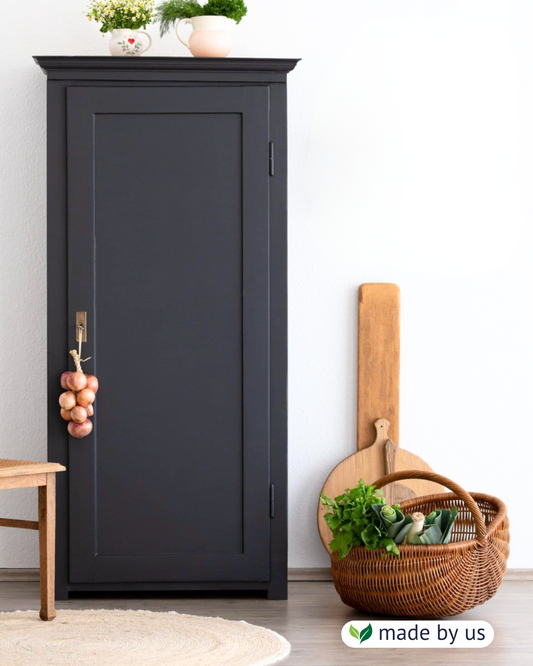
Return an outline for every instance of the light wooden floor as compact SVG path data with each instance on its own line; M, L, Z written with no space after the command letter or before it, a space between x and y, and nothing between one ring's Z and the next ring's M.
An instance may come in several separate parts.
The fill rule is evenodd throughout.
M525 666L533 664L533 632L530 625L533 618L533 581L506 581L495 598L483 606L463 615L461 619L482 619L491 623L495 631L495 639L491 646L485 649L389 650L365 650L363 661L356 651L345 646L340 639L340 630L346 621L357 618L355 612L343 605L337 596L332 584L327 582L290 582L288 601L274 601L245 597L222 598L218 597L143 598L105 597L72 600L58 603L58 608L84 609L102 608L143 609L155 611L173 611L246 621L271 628L285 636L292 644L291 656L283 662L281 666L345 666L356 663L405 665L415 663L439 666L481 664L485 666ZM37 582L1 582L0 587L0 611L35 609L39 607L39 590Z

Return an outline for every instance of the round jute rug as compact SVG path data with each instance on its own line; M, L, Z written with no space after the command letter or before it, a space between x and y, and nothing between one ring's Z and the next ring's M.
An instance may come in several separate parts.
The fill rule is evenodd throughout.
M8 666L226 666L265 666L277 663L290 653L290 644L280 635L270 630L241 621L229 621L224 619L185 615L172 612L157 612L126 610L60 610L53 622L42 622L35 611L20 611L0 614L0 664Z

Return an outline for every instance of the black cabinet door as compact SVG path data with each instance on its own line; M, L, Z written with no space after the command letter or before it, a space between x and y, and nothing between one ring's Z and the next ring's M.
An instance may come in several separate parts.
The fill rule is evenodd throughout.
M88 312L88 341L82 355L92 357L84 369L100 378L92 435L69 443L70 541L70 582L77 583L184 581L269 581L269 89L263 86L201 86L179 87L69 87L67 94L68 192L68 293L69 322L74 322L76 310Z

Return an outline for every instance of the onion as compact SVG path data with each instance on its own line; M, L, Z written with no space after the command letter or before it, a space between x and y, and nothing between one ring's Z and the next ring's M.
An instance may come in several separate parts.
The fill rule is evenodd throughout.
M62 408L66 410L70 410L76 405L77 401L75 392L68 391L61 394L59 398L59 403Z
M77 394L77 404L86 407L94 402L96 396L93 390L86 388L82 390Z
M69 388L67 384L67 380L70 375L73 374L71 371L67 371L63 373L62 374L60 380L61 386L64 390L68 390Z
M93 416L94 414L94 408L93 404L91 404L84 408L86 411L89 417Z
M71 410L68 410L61 408L60 413L62 418L66 421L71 421Z
M87 410L83 406L77 405L70 411L72 421L78 423L82 423L87 420L88 416Z
M77 423L71 420L68 424L68 431L72 437L78 438L82 438L90 434L92 430L93 426L92 422L88 419L82 423Z
M86 375L82 372L72 372L67 379L67 384L70 389L74 391L79 391L83 389L87 386L87 379Z
M99 387L99 383L97 377L93 375L88 374L86 375L87 379L87 388L91 389L95 394L97 392Z

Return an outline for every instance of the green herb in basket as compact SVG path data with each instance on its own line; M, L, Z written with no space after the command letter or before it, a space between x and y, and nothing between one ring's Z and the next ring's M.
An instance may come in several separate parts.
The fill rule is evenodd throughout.
M363 546L370 550L384 548L389 552L399 557L399 551L394 539L389 534L385 521L375 507L386 507L385 500L381 491L376 491L373 485L366 485L361 478L356 488L346 490L344 494L332 499L321 493L321 503L327 507L328 511L324 516L325 520L332 532L333 538L329 545L332 551L338 553L340 559L344 559L353 547ZM397 511L400 507L387 507L386 515L391 525L397 523L389 509Z

